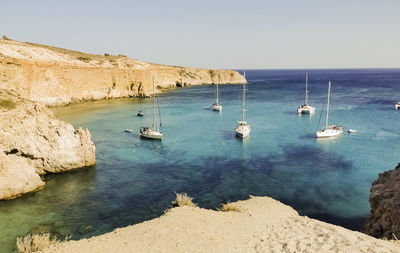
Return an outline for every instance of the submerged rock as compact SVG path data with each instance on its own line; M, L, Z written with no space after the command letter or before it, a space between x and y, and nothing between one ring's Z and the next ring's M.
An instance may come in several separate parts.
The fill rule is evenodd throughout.
M15 93L8 91L0 90L0 195L0 199L7 199L14 198L24 193L30 192L41 188L45 184L41 180L39 174L61 172L92 165L96 163L95 154L95 147L91 139L90 131L79 128L76 131L73 126L55 118L50 110L40 103L35 103L29 100L21 98Z
M372 236L379 238L400 239L400 163L396 168L379 174L379 178L373 183L370 192L369 203L370 201L371 211L364 228L364 232Z

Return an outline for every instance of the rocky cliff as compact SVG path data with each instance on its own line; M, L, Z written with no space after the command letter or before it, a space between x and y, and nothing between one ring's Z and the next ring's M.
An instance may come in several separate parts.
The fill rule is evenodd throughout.
M369 200L371 208L371 212L364 228L364 232L375 237L381 238L385 237L389 239L400 239L400 163L395 169L379 174L379 178L372 184Z
M0 124L0 199L7 199L14 198L22 194L40 189L44 184L39 175L51 172L61 172L77 168L88 166L95 164L95 146L91 140L91 136L88 130L79 129L75 130L73 126L55 118L50 110L40 103L34 102L18 96L15 92L0 90L0 113L1 117Z
M121 55L116 56L108 55L94 55L48 46L30 43L24 43L11 40L0 39L0 88L15 91L25 98L52 106L68 104L74 102L112 98L146 96L152 94L152 77L154 76L156 86L161 89L186 86L217 83L222 84L246 82L245 78L236 71L228 70L215 70L169 66L147 63Z

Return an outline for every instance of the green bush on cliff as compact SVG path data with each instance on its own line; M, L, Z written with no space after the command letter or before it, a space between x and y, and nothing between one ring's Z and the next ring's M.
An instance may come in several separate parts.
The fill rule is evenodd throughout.
M0 107L2 107L10 110L15 108L16 107L16 103L14 101L10 100L0 100Z

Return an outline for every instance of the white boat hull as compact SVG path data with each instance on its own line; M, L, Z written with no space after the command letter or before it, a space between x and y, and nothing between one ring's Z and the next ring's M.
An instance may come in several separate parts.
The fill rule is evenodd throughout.
M400 109L400 103L397 103L395 106L395 110L396 110Z
M300 114L314 114L315 112L315 107L313 107L309 105L302 105L304 106L300 106L297 110L297 113Z
M212 109L213 107L213 111L222 111L222 106L218 104L213 104Z
M325 130L321 130L316 133L317 137L318 138L322 138L335 137L341 135L343 132L343 130L335 129L323 129Z
M163 138L163 134L157 131L149 129L143 129L145 130L141 130L141 137L142 137L150 139L154 139L161 140Z
M245 126L241 125L240 125L235 128L235 130L236 136L243 139L249 136L249 135L251 131L251 130L250 126L246 125Z

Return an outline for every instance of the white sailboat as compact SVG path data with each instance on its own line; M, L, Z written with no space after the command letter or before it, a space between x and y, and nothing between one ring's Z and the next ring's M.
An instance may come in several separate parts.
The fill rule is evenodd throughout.
M242 120L237 122L238 124L235 129L236 136L237 136L243 139L249 136L251 129L250 127L245 120L245 109L246 89L246 85L247 84L243 83L243 92L242 111ZM244 73L244 77L246 77L245 71Z
M400 109L400 101L396 103L395 106L395 110L396 110Z
M154 75L153 77L153 117L152 126L150 127L141 127L140 129L141 137L142 137L150 139L155 139L160 140L163 138L163 134L161 133L160 129L162 125L161 122L161 117L160 120L160 125L156 128L155 120L156 108L156 101L155 88Z
M305 104L300 106L297 110L297 113L300 114L311 114L315 113L315 108L308 104L308 92L309 94L308 87L308 71L306 74L306 82L305 99Z
M343 133L343 128L342 126L330 125L328 123L329 114L330 102L331 81L329 81L328 90L327 110L325 129L321 130L316 133L318 139L319 138L334 137L339 135Z
M215 103L212 105L213 111L220 111L222 110L222 106L219 103L219 97L218 82L216 85L216 103Z

